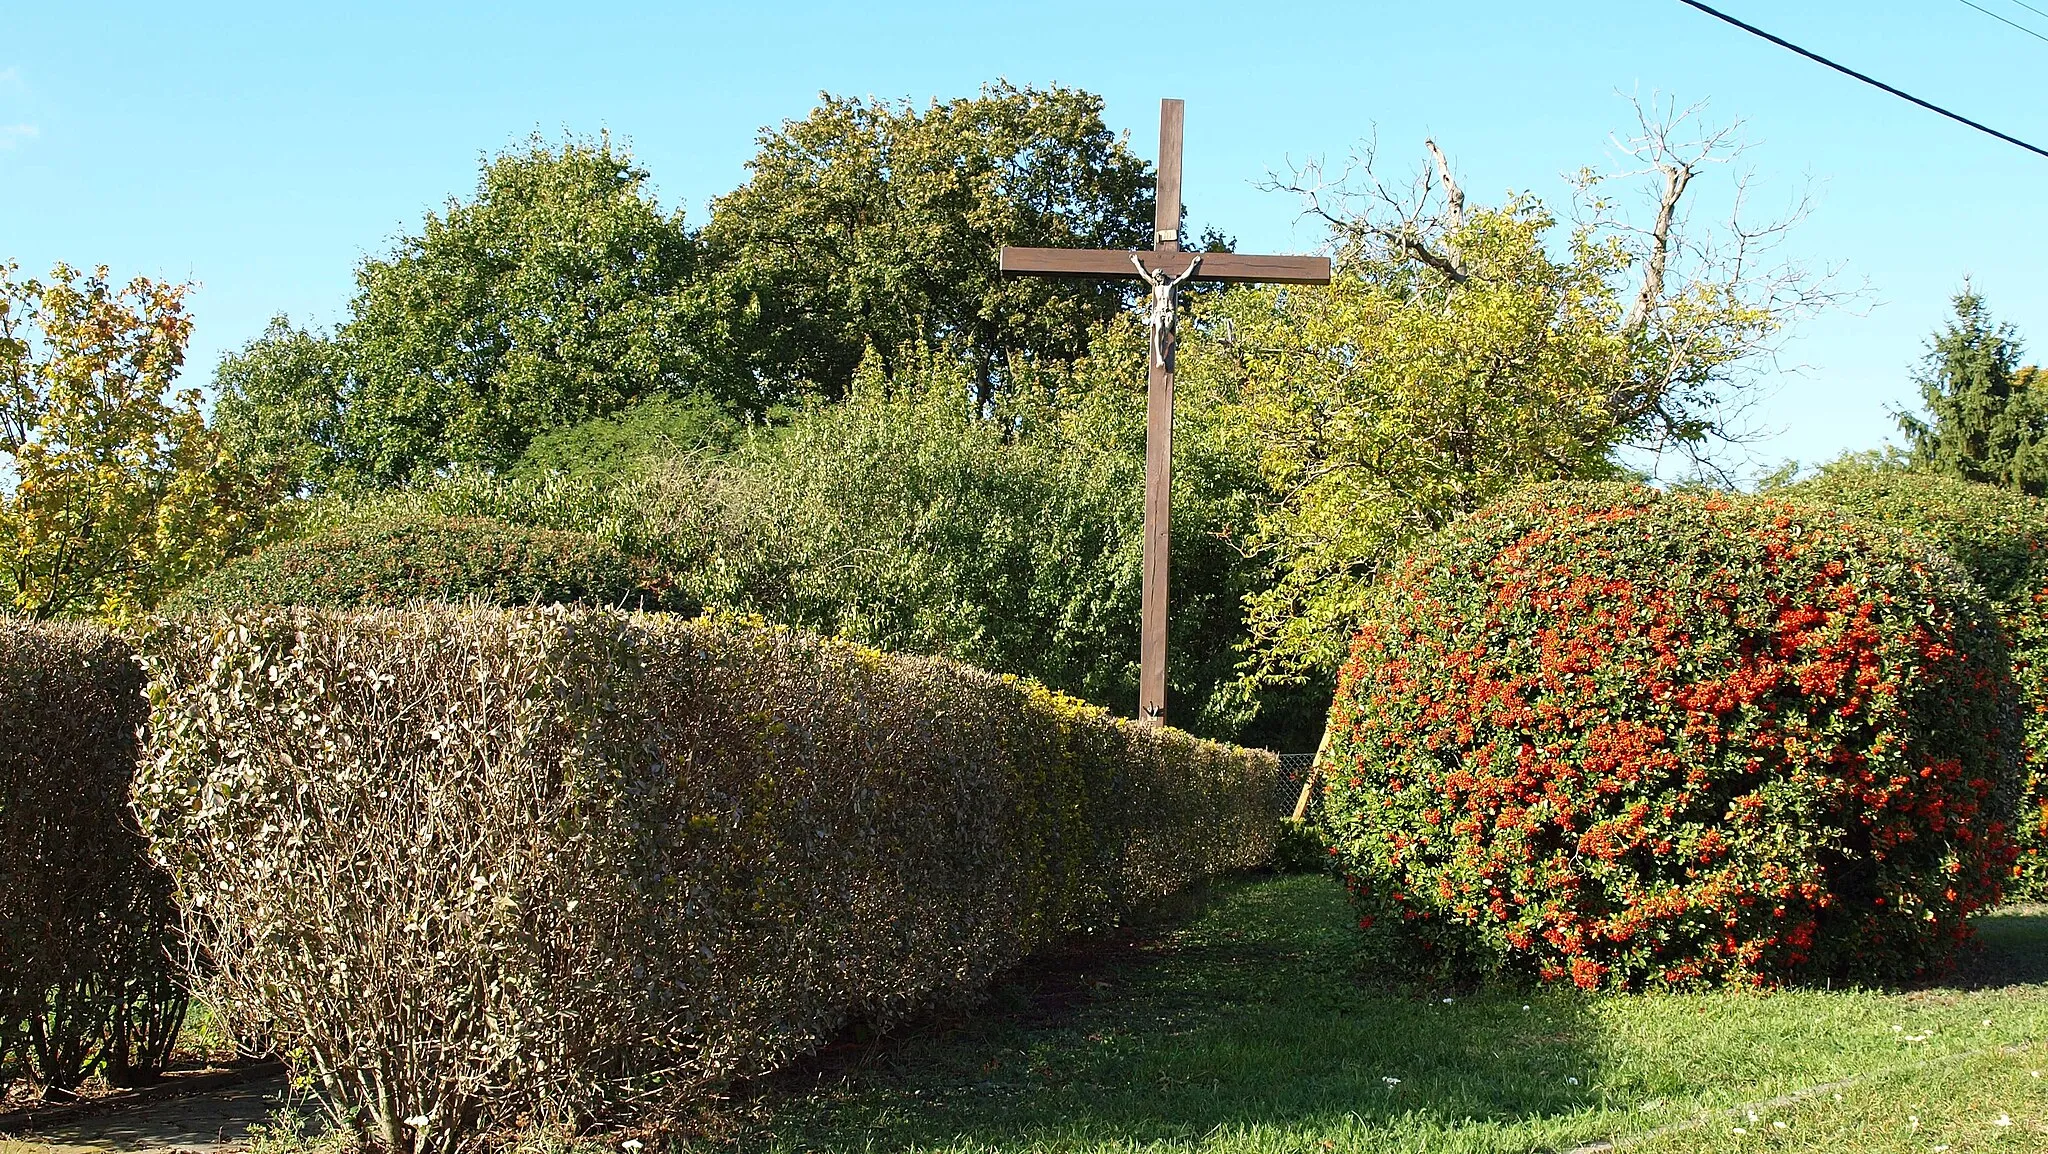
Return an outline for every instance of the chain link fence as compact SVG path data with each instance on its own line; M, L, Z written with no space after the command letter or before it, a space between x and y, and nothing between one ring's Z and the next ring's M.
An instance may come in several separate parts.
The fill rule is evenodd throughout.
M1281 768L1275 784L1275 805L1280 816L1287 817L1292 815L1314 764L1315 753L1311 752L1277 754ZM1310 790L1308 812L1303 816L1312 818L1320 812L1320 790Z

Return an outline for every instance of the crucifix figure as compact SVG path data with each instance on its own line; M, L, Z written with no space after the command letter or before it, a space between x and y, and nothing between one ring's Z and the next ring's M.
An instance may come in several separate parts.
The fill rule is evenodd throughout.
M1146 318L1150 333L1144 521L1139 718L1147 723L1164 724L1166 705L1166 607L1169 548L1171 445L1176 327L1180 286L1191 280L1237 283L1329 283L1331 266L1328 258L1185 252L1180 246L1183 101L1162 100L1153 248L1134 251L1004 247L999 263L1002 272L1028 275L1139 276L1152 290Z

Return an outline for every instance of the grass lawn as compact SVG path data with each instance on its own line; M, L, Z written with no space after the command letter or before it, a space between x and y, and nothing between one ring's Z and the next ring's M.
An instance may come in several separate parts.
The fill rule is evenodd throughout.
M1503 990L1450 997L1391 987L1364 971L1339 887L1324 877L1292 876L1235 883L1213 890L1197 908L1122 945L1050 961L975 1014L863 1045L847 1045L751 1089L693 1143L752 1151L1213 1151L1222 1154L1292 1151L1560 1152L1605 1139L1639 1152L1786 1151L2048 1151L2048 1057L2048 909L2003 912L1983 920L1984 951L1954 983L1903 993L1852 991L1607 997Z

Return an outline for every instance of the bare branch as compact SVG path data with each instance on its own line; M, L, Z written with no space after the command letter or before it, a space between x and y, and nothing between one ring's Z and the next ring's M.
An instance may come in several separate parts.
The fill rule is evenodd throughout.
M1447 218L1449 226L1456 229L1464 224L1465 194L1455 180L1446 157L1433 139L1426 138L1424 144L1434 161L1439 178L1444 187L1447 203Z
M1468 279L1468 275L1454 256L1434 250L1423 241L1419 233L1411 230L1396 234L1374 230L1383 239L1398 246L1401 250L1415 259L1440 273L1455 283L1462 283Z
M1658 165L1664 179L1662 194L1651 236L1651 245L1642 284L1623 324L1624 331L1633 334L1640 333L1647 325L1653 308L1662 300L1676 209L1696 171L1690 164L1663 162Z
M1341 173L1332 179L1320 160L1310 160L1283 177L1270 173L1261 188L1295 194L1304 203L1303 213L1321 218L1345 243L1363 247L1371 243L1424 265L1457 284L1468 280L1468 272L1452 247L1431 245L1430 239L1463 226L1467 199L1435 141L1424 141L1436 167L1423 166L1406 191L1392 188L1381 178L1376 162L1376 140L1367 139Z

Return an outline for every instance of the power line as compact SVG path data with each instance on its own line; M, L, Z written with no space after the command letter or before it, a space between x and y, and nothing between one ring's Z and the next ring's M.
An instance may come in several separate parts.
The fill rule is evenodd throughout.
M2048 149L2044 149L1917 97L1865 74L1833 61L1695 0L1679 0L1684 4L1786 49L1928 110L2048 159Z
M1996 13L1975 3L1971 0L1958 0L1963 4L2026 34L2044 42L2048 42L2048 36Z
M2011 0L2020 7L2041 16L2048 17L2048 12L2024 2L2024 0Z

